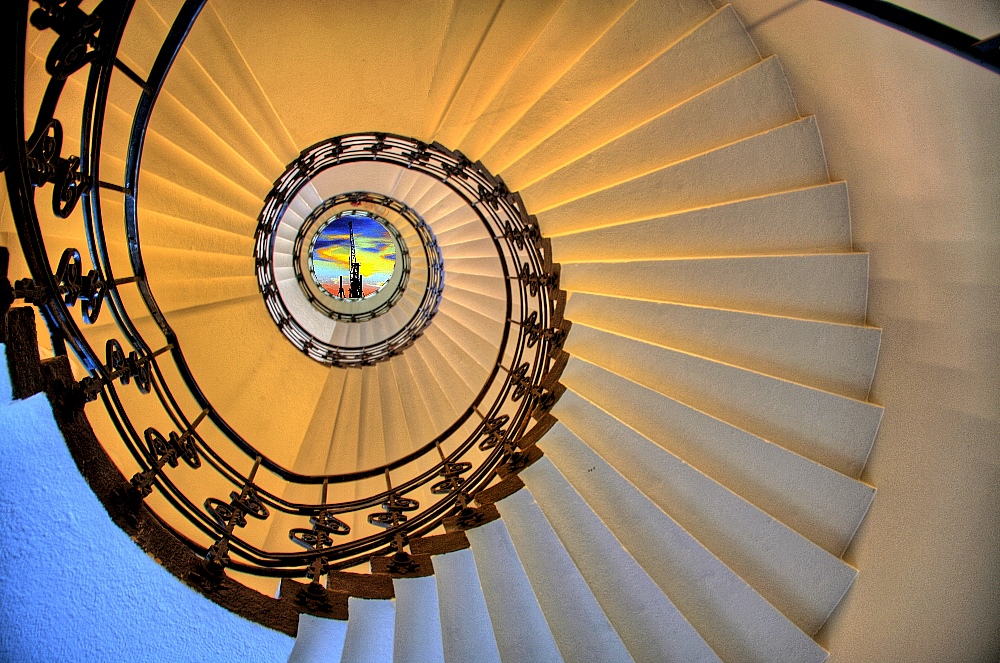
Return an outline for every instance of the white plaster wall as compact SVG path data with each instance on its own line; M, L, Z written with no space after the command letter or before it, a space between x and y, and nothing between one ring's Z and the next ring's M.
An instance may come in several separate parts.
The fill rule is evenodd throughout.
M870 398L887 409L864 479L879 488L874 504L846 558L861 574L818 638L831 652L831 663L914 661L957 662L995 661L1000 653L1000 403L1000 81L1000 76L899 32L814 0L731 0L763 53L780 55L802 113L818 116L832 177L849 181L854 248L871 253L868 323L884 329L880 360ZM983 38L1000 31L1000 3L995 0L905 0L900 3Z
M7 403L6 363L0 360L0 485L0 661L23 663L118 663L284 663L294 645L291 637L240 618L185 586L141 550L111 520L78 471L54 422L48 400L41 393L23 401Z

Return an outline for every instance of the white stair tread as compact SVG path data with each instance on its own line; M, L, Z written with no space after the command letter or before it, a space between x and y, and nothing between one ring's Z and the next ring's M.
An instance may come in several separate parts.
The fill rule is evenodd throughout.
M571 354L724 421L851 477L857 477L864 466L882 416L882 408L872 404L843 397L719 362L604 332L577 323L568 337L564 349Z
M552 237L554 262L585 262L589 260L646 260L681 257L754 255L846 251L851 249L851 231L847 186L843 181L825 184L733 201L642 220L601 227Z
M393 578L396 607L395 629L393 644L393 663L444 663L444 655L437 587L434 576L415 578Z
M520 473L521 477L588 585L633 658L639 663L706 663L719 661L718 657L654 581L624 547L547 457L543 457Z
M586 292L699 305L850 324L864 324L867 303L868 255L864 253L821 254L692 258L680 258L654 261L569 263L562 265L561 286L571 292Z
M564 659L568 661L588 661L624 662L633 660L618 634L608 620L596 598L528 489L524 488L496 504L524 569L538 602Z
M474 555L482 589L489 612L502 661L563 661L560 653L528 578L503 521L496 520L466 532Z
M825 660L827 653L773 606L612 468L562 424L558 422L543 438L539 445L626 549L650 575L713 649L723 660L812 662Z
M808 117L594 192L544 211L533 207L530 198L524 202L535 212L544 235L556 234L656 216L756 196L826 183L829 178L815 118Z
M364 599L350 596L348 606L349 616L340 663L392 663L393 659L392 645L394 637L396 607L393 600Z
M299 616L297 633L292 651L288 659L288 663L327 663L340 661L343 652L348 625L346 621L326 619L310 615L302 612Z
M569 407L581 397L707 475L834 555L842 555L867 511L875 492L872 487L757 437L592 364L572 357L559 380L569 388Z
M497 663L501 661L473 553L469 548L442 555L436 555L431 557L438 594L445 663L465 663L472 661L487 663Z
M576 292L567 304L565 318L597 329L701 356L857 399L866 399L873 378L881 339L881 330L866 326L838 324L692 305L619 298Z

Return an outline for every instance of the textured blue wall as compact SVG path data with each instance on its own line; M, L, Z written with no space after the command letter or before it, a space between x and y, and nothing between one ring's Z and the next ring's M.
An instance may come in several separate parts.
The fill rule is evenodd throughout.
M48 401L43 394L10 403L6 369L0 344L0 662L175 662L276 663L286 661L294 643L291 638L240 618L189 589L152 560L112 522L79 473L54 422Z

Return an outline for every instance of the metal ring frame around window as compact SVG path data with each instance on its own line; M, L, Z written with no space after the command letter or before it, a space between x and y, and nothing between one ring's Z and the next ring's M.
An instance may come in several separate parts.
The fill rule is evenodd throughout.
M409 280L411 269L409 250L399 231L393 224L366 210L345 209L329 219L323 219L326 212L341 205L348 204L352 207L368 203L391 209L404 218L416 229L421 228L426 232L420 234L423 250L430 271L438 272L434 280L437 285L434 289L439 296L443 279L443 261L433 235L422 219L409 207L389 197L367 192L343 193L327 199L306 218L296 236L293 247L293 265L295 276L304 295L318 309L332 319L351 322L361 322L373 319L385 313L402 298ZM312 236L311 245L315 242L316 233L311 232L314 226L320 227L341 216L358 214L372 216L384 226L394 241L397 251L396 259L400 266L400 278L389 298L373 309L360 313L347 313L330 308L310 287L302 269L302 256L307 236ZM315 272L313 268L312 245L307 248L310 275L315 279ZM263 295L266 285L260 284ZM273 282L273 268L269 271ZM436 302L440 303L440 297L435 297ZM429 287L432 279L427 278Z
M509 336L508 365L497 359L488 382L500 378L495 400L469 407L454 425L417 452L380 468L340 475L308 475L291 472L260 453L227 424L204 395L188 367L181 346L147 282L140 241L139 176L144 143L154 104L175 59L205 0L186 0L177 14L145 81L116 58L132 5L131 0L103 0L89 16L77 7L77 0L39 0L30 22L38 29L53 29L60 34L47 59L49 81L32 134L25 140L24 104L25 52L29 10L27 0L17 0L0 7L0 83L14 102L0 105L0 147L15 227L31 277L9 285L0 274L0 314L17 298L35 306L46 323L57 356L71 349L90 374L70 387L72 402L92 403L100 397L121 438L100 440L105 449L122 443L141 470L131 478L130 493L139 504L155 490L212 544L195 542L154 512L153 516L206 565L273 577L311 577L316 573L351 567L399 548L401 541L430 532L494 480L501 465L514 466L531 418L546 413L559 395L557 357L568 326L561 320L565 297L558 288L558 266L552 263L548 241L541 239L536 222L501 180L455 151L390 134L367 134L345 137L302 155L312 162L345 163L354 160L380 160L427 173L448 185L474 209L491 236L506 278L507 306L504 340ZM116 70L142 90L134 114L123 183L101 180L102 135L110 82ZM86 270L78 249L68 247L54 270L45 245L48 232L58 238L58 229L41 227L34 198L48 184L53 184L53 209L64 219L81 203L92 269ZM67 75L89 66L78 157L62 157L62 126L54 116ZM239 533L274 512L292 514L301 525L289 534L305 547L298 553L280 553L257 548ZM233 489L198 505L171 480L171 469L181 462L222 478ZM101 196L123 198L130 265L112 264ZM397 478L386 490L350 502L326 503L326 485L364 478L395 472ZM461 422L474 416L475 430L429 470L398 480L407 464L459 430ZM120 393L134 388L160 404L174 429L158 431L127 410ZM163 339L144 336L134 324L119 291L137 287ZM260 487L261 473L271 473L284 481L315 486L315 502L293 502ZM355 512L386 528L383 532L337 545L332 541L344 531L343 515ZM120 336L97 348L88 340L88 327L106 309L114 319ZM205 427L237 450L241 461L233 463L205 440ZM407 495L427 484L441 498L433 504L419 505ZM475 467L461 459L474 447L484 452L485 460ZM160 362L172 360L181 379L166 380ZM198 407L182 407L174 393L186 389ZM281 181L271 204L282 205Z
M302 250L306 230L327 211L339 205L372 203L396 212L414 227L420 239L428 267L427 283L419 305L407 323L388 338L373 344L355 347L337 346L315 336L303 327L289 310L276 284L273 255L278 226L287 207L301 189L317 174L332 165L322 155L333 141L324 141L304 151L277 182L265 201L255 236L256 272L259 286L269 313L285 337L300 350L316 361L335 366L364 366L396 356L412 344L425 330L438 310L444 285L444 268L440 250L433 234L422 218L406 205L388 196L367 192L348 192L328 198L307 217L296 236L293 249L293 264L295 276L305 297L318 309L330 318L355 323L370 320L388 311L403 295L410 273L409 255L403 255L403 276L390 298L372 310L357 314L346 314L330 308L312 293L305 280L298 257ZM398 241L398 231L393 228L394 238Z

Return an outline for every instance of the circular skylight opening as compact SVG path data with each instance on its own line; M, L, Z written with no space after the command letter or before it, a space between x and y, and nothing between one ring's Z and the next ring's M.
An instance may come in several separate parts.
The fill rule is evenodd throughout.
M348 300L359 300L374 296L389 282L393 275L397 256L396 244L383 219L369 212L357 210L349 210L332 217L314 236L310 246L308 264L310 273L320 291L335 299Z

